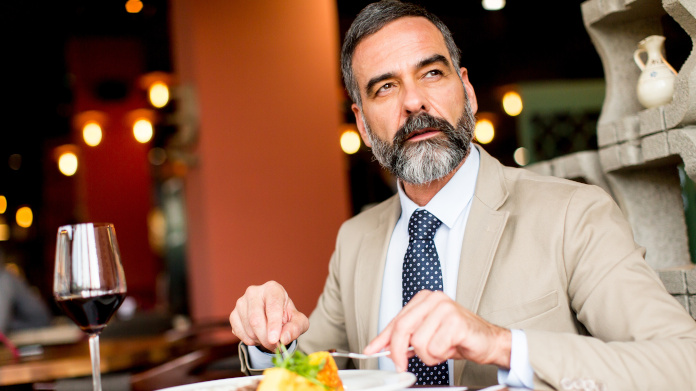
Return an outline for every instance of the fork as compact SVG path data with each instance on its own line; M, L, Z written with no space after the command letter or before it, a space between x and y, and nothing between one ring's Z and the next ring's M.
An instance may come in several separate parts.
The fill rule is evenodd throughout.
M333 357L344 357L358 359L367 359L383 357L390 355L392 353L389 351L384 351L368 355L359 353L347 352L341 352L331 351L329 354ZM407 351L413 351L415 347L412 346L407 349Z

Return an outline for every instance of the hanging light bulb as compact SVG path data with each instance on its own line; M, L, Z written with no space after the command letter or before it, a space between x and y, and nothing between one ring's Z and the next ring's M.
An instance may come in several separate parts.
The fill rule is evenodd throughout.
M350 129L343 132L340 139L340 144L342 149L344 153L349 154L353 154L357 152L360 148L361 142L359 134L354 130Z
M129 13L138 13L142 10L143 6L143 5L142 1L138 0L128 0L125 5L126 11Z
M495 11L500 10L505 7L507 1L503 0L482 0L482 7L486 10L491 11Z
M162 108L168 103L169 99L169 89L167 85L163 82L156 82L150 86L148 95L151 103L154 107L158 108Z
M86 144L93 147L99 145L102 139L102 130L100 125L96 122L88 122L83 128L83 138Z
M521 96L515 91L510 91L504 94L502 101L503 108L506 113L511 116L517 116L522 112L523 108L523 104Z
M147 119L139 119L134 123L133 128L133 133L136 140L141 143L145 143L149 142L152 138L153 134L153 126L151 122Z
M494 126L491 120L483 118L477 121L474 132L475 139L482 144L486 144L490 143L493 139L495 135L495 131Z

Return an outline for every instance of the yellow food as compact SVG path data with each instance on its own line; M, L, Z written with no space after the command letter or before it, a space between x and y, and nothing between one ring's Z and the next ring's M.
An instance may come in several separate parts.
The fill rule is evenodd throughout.
M344 389L340 378L338 374L338 369L332 356L326 351L314 352L308 356L310 364L320 364L324 361L324 365L317 375L317 380L331 389L337 391L343 391Z
M295 352L292 356L277 356L276 367L265 370L257 391L345 391L338 373L338 369L333 358L327 351L311 353L308 357L299 352Z
M263 373L263 377L256 391L326 391L326 388L318 384L311 383L308 379L286 369L282 368L268 368Z

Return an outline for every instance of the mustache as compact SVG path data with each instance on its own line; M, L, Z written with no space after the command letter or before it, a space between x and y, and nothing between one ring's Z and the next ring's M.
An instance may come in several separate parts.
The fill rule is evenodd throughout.
M455 130L454 126L444 119L435 117L425 112L413 116L409 116L406 121L397 131L393 139L393 145L402 146L412 133L428 128L437 130L447 134L452 134Z

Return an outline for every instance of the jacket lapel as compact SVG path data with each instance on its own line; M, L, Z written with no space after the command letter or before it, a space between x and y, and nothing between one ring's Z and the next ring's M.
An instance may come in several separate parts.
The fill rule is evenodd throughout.
M510 212L497 210L507 198L508 192L505 184L501 165L480 147L481 162L474 196L468 219L462 247L461 259L458 276L456 301L472 312L477 312L480 301L493 261L496 250ZM454 366L454 373L455 379L461 378L466 361L457 359Z
M364 234L357 261L354 285L356 298L356 312L359 352L363 350L369 341L377 337L381 290L388 246L397 220L401 212L398 196L394 196L385 210L380 215L375 229ZM377 369L377 359L373 360L360 360L361 369ZM360 311L361 308L369 308L369 311Z

